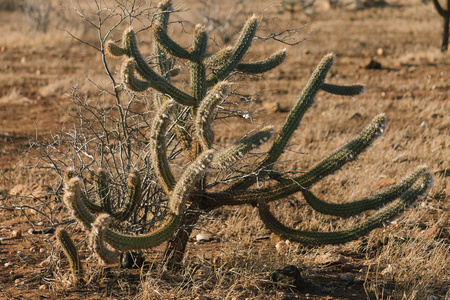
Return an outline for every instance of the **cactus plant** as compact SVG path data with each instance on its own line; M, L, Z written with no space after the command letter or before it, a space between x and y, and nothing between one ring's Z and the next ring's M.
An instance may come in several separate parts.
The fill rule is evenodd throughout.
M261 219L270 230L282 236L301 243L320 244L339 244L355 239L395 216L426 193L430 185L432 178L426 167L420 167L396 185L378 194L357 201L340 204L332 204L317 198L309 189L325 177L334 173L347 163L354 160L371 145L373 141L383 133L386 120L384 114L378 115L353 139L323 159L304 173L294 178L286 178L275 170L275 166L307 110L311 107L318 91L339 95L355 96L364 93L364 85L343 86L325 83L326 76L333 64L334 54L328 54L321 60L277 134L272 126L268 126L222 150L216 150L212 123L219 104L226 101L230 83L225 81L232 72L239 72L253 74L264 73L278 66L286 56L285 50L276 53L266 59L252 63L243 63L242 59L250 47L258 26L258 17L252 16L247 20L235 45L212 54L207 53L208 36L204 27L197 25L193 33L193 42L190 49L183 48L166 33L172 2L165 0L159 6L157 22L153 27L155 67L149 65L139 51L135 32L131 28L125 30L121 44L107 42L106 49L112 57L126 56L122 69L122 80L127 89L139 93L151 88L157 91L154 102L156 111L150 130L149 151L152 168L169 201L169 216L159 227L149 233L134 235L120 233L113 224L124 222L139 207L141 185L138 172L130 172L128 192L121 211L114 211L110 191L104 174L100 170L93 175L97 201L89 198L81 189L81 180L71 172L67 173L64 201L71 213L90 234L92 247L103 262L108 263L116 262L120 251L147 249L168 241L165 257L169 267L179 267L184 255L185 247L193 227L201 215L223 206L234 205L252 205L258 208ZM336 232L302 232L284 225L270 212L269 203L300 192L313 209L322 213L347 217L372 209L380 209L374 215L344 231ZM275 135L274 142L263 158L239 180L222 191L209 191L207 182L212 180L215 169L227 169L231 163L242 158L253 149L269 141ZM181 175L175 174L169 162L166 137L173 131L189 161ZM171 58L187 60L190 73L190 92L184 92L172 83L169 74L173 66ZM263 178L273 183L264 188L253 187L258 180Z
M444 52L448 49L449 36L450 24L450 0L443 0L446 1L446 5L442 6L439 2L438 0L433 0L433 3L438 13L443 19L444 20L443 25L443 37L441 49L443 53Z

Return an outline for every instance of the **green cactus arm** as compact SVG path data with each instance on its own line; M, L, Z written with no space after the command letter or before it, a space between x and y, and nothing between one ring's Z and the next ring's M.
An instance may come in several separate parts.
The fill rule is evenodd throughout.
M197 101L197 106L202 100L206 94L207 89L206 82L206 68L202 61L202 57L203 58L206 51L208 38L205 27L200 25L197 25L194 30L193 36L192 53L191 61L189 65L190 73L190 80L191 94Z
M185 209L186 202L190 195L192 191L194 191L197 184L204 176L206 172L208 172L211 162L213 158L213 150L206 150L201 153L197 158L197 159L190 164L183 173L177 183L170 197L169 202L169 207L172 213L178 215L182 215Z
M104 241L117 251L126 251L146 249L152 248L157 246L171 238L173 234L178 228L180 224L181 216L171 213L170 214L163 224L162 224L156 229L148 233L139 235L133 235L123 234L118 232L111 229L106 229L104 236Z
M281 236L292 241L308 244L339 244L354 240L376 228L381 226L385 222L394 218L421 197L425 195L430 186L432 181L432 177L430 173L423 173L414 184L400 195L400 197L364 221L357 224L346 230L331 232L315 232L295 230L286 226L279 222L276 218L270 211L269 206L265 203L260 203L258 206L260 217L268 229Z
M260 74L268 71L273 69L283 63L287 55L287 50L283 49L275 53L269 57L263 60L257 62L249 63L241 63L237 65L236 70L244 73L251 74Z
M114 212L112 215L115 219L121 221L125 221L129 219L139 206L141 202L141 182L139 174L137 171L131 171L128 177L127 184L127 192L125 201L123 206L120 211Z
M232 54L226 62L218 69L214 71L208 79L208 85L211 86L224 79L234 70L242 59L245 54L248 50L251 44L257 30L258 22L256 15L254 15L248 19L243 28L240 35L238 40L233 48Z
M217 168L223 168L232 163L240 159L247 153L253 149L263 144L269 140L273 136L274 132L274 126L266 126L256 133L250 136L239 141L230 147L216 153L212 162L210 166Z
M283 126L270 150L261 162L260 162L255 170L259 170L263 169L270 170L275 162L276 162L283 152L292 135L299 126L302 118L306 111L313 103L316 94L324 82L326 76L333 64L334 54L330 53L323 58L310 78L295 105L290 112ZM255 177L247 177L233 185L229 190L245 190L257 181Z
M74 282L74 285L77 285L82 280L83 274L83 270L80 258L78 254L78 251L75 245L66 230L61 228L56 229L56 238L58 242L61 246L64 253L67 258L68 259Z
M194 29L193 36L192 51L192 55L191 60L198 62L200 62L205 56L205 55L207 48L208 37L205 26L200 24L197 24Z
M95 192L97 198L97 202L101 204L102 212L110 214L112 213L112 205L110 195L110 191L108 186L106 173L102 170L100 169L92 173L93 180L94 184ZM89 208L88 204L86 206ZM98 211L93 212L94 213Z
M348 217L356 215L364 211L378 208L389 203L397 198L413 185L424 173L430 173L425 166L419 166L416 171L409 175L400 182L387 190L381 193L356 201L338 204L326 202L317 198L314 194L307 190L302 190L303 195L307 203L314 209L319 212L324 214L344 217Z
M81 200L85 206L90 212L90 213L95 214L103 212L103 210L102 206L98 205L95 203L89 200L85 195L80 193ZM63 177L65 183L68 184L69 180L76 177L75 170L74 170L70 168L64 172Z
M166 144L166 138L167 128L170 122L170 116L173 112L175 105L174 101L171 100L164 103L156 115L152 123L150 137L150 143L149 145L152 164L157 177L166 194L169 196L176 183L168 162Z
M125 31L126 43L126 48L135 61L136 63L136 69L137 73L145 79L150 85L150 86L158 91L171 97L176 101L183 105L190 106L194 106L196 102L194 98L191 96L178 89L170 83L163 77L157 74L147 63L140 53L136 43L136 37L133 30L131 28Z
M440 4L438 0L432 0L434 5L436 9L439 14L440 15L445 18L449 14L449 10L445 10ZM448 9L450 9L449 7Z
M173 71L173 62L167 58L166 52L154 41L152 44L152 53L155 64L155 71L166 79L170 84ZM161 29L167 31L169 21L170 13L172 9L172 4L170 0L164 0L158 4L157 9L155 16L155 23L159 25ZM159 108L164 101L165 103L166 97L162 94L158 92L154 94L153 99L156 109L160 109Z
M162 26L156 25L154 26L153 27L153 35L155 40L161 48L162 48L168 53L176 57L190 60L192 57L191 53L187 50L182 47L174 41L168 35L166 29Z
M207 66L211 68L218 68L224 65L230 58L233 52L233 47L229 46L219 50L219 51L211 55L206 56L203 60L203 63Z
M83 225L86 230L91 230L91 225L95 220L96 218L86 206L83 200L84 196L81 190L81 181L79 177L74 177L69 180L66 183L65 191L63 197L63 201L75 219L79 221Z
M210 149L214 138L214 134L210 126L212 121L215 109L226 97L226 91L229 84L226 82L219 82L215 86L203 100L198 108L194 123L195 129L195 135L197 140L200 144L204 150Z
M107 265L114 264L118 262L119 254L116 249L110 249L105 245L104 238L105 234L108 230L111 219L110 215L106 214L101 214L97 216L95 221L92 225L92 229L90 233L90 243L93 250L96 254L101 262Z
M120 57L128 54L127 49L118 45L112 41L107 41L104 48L107 55L111 57Z
M357 158L359 154L364 151L383 133L386 119L384 114L380 114L373 119L356 137L316 164L303 174L297 177L289 178L290 184L278 184L266 189L244 190L234 190L228 189L227 191L215 193L205 193L205 201L204 205L207 207L216 207L224 205L232 205L253 204L263 201L273 201L281 199L308 188L325 177L332 174L341 168L344 164Z
M122 81L125 86L130 90L134 91L135 92L143 92L145 91L152 86L150 82L141 80L135 77L136 64L135 60L131 58L131 59L126 60L123 64L121 72L122 76Z
M320 86L321 90L325 91L332 94L346 96L352 96L361 95L364 93L365 89L365 85L361 84L345 86L343 85L338 85L323 83L321 87Z

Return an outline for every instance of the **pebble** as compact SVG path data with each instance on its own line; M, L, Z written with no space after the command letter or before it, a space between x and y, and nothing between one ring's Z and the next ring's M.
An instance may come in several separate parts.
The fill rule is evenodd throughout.
M196 234L196 239L198 242L203 241L210 241L211 239L211 235L207 233Z
M347 257L346 259L343 255L332 253L328 253L326 254L319 255L315 258L314 262L318 264L326 265L331 264L345 264L347 261Z
M21 237L22 235L22 231L20 230L13 230L11 233L10 238L13 239L17 239Z
M30 248L30 251L33 252L37 252L38 250L38 248L34 246Z
M38 289L41 290L46 290L47 288L47 286L45 285L41 285L41 287L40 285Z

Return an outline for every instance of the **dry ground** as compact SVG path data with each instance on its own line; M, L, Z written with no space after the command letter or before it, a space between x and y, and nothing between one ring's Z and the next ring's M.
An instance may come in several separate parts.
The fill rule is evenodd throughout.
M279 13L276 8L266 10L259 35L263 36L279 29L307 24L300 34L311 32L303 43L287 48L290 54L286 63L263 78L249 81L252 91L267 90L253 108L257 113L253 123L231 121L218 132L223 145L246 133L242 130L265 122L280 127L287 114L272 107L289 108L323 54L334 52L338 57L328 82L345 84L366 83L366 94L353 99L319 93L315 106L306 115L279 168L300 172L349 139L374 116L382 112L386 113L389 122L385 135L357 161L314 187L314 192L329 201L346 201L376 192L388 186L421 164L427 164L435 177L434 186L418 206L385 227L374 231L366 238L340 246L309 247L293 245L282 253L275 251L276 239L270 236L251 208L228 209L204 219L197 231L211 232L216 239L214 243L190 244L185 274L173 275L157 272L161 249L149 251L148 262L155 262L153 270L146 267L141 270L101 269L93 262L83 240L80 245L93 274L90 285L76 288L68 287L68 271L65 259L42 263L50 256L62 257L51 233L29 234L28 229L42 230L50 227L48 220L25 205L41 210L56 221L68 220L60 202L45 195L46 188L57 181L47 172L30 167L35 160L27 152L30 137L40 139L71 123L62 107L70 109L72 101L62 92L76 86L90 96L98 92L85 75L97 82L107 81L98 53L55 29L56 23L87 40L95 42L95 32L67 11L62 10L46 34L30 30L21 11L0 11L0 207L0 237L4 237L0 245L0 295L7 299L38 298L61 299L129 299L133 298L242 299L450 299L450 191L450 55L439 52L441 21L430 3L424 5L420 0L388 0L387 5L356 11L341 8L317 12L313 15ZM326 230L349 226L358 219L341 220L323 217L308 209L299 197L277 207L286 222L303 229ZM306 283L303 291L296 293L285 287L274 287L268 281L270 272L289 264L298 266ZM260 58L285 45L271 41L255 41L250 58ZM178 17L191 22L201 22L200 4L184 1L178 6L191 9ZM316 258L325 253L341 256L341 260L322 265ZM253 1L253 8L259 12L269 6L270 1ZM381 69L365 69L371 58L381 63ZM22 237L8 239L14 230L21 229ZM341 275L351 273L354 281L342 280Z

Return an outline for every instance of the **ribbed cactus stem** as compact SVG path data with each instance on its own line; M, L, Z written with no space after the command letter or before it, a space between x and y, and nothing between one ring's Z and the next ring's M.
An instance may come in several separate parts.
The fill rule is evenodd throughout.
M112 214L115 219L121 221L125 221L129 219L139 206L141 202L141 181L139 173L136 171L130 171L127 182L127 192L123 207L118 211Z
M208 80L208 85L213 85L218 82L225 79L237 66L240 62L248 50L251 44L256 32L258 25L258 19L256 15L254 15L248 19L243 28L240 35L238 40L233 48L231 56L227 59L226 63L222 65L219 69L215 70Z
M164 77L170 84L172 75L177 72L173 69L173 62L167 58L167 54L165 52L155 41L152 45L152 56L154 57L155 67L156 73ZM170 0L164 0L158 4L157 8L158 8L157 12L155 15L155 22L163 30L167 32L170 14L172 10L172 4ZM157 110L161 105L167 98L161 93L155 93L153 97L154 103Z
M244 157L244 155L251 151L251 150L259 147L268 141L273 135L275 131L273 126L266 126L256 133L239 141L233 145L223 150L216 153L212 162L211 165L213 167L225 168L234 162Z
M82 283L83 277L83 270L80 258L78 254L78 251L75 245L66 230L61 228L56 229L56 238L59 244L60 244L65 255L69 261L69 263L73 278L73 283L75 286Z
M212 143L214 139L214 134L210 126L215 112L216 107L226 98L226 90L230 83L224 82L220 82L215 86L203 100L198 108L194 123L195 127L195 133L197 140L200 144L204 150L211 148Z
M103 211L103 208L95 203L91 201L83 194L81 194L81 199L87 209L93 214L99 213ZM70 168L64 172L63 177L65 184L65 188L67 191L67 183L68 183L70 179L75 178L76 176L75 170L74 170Z
M365 91L365 85L360 84L354 85L347 85L349 86L341 85L335 85L331 84L323 83L321 87L320 88L325 91L332 94L346 96L351 96L362 95Z
M132 58L126 60L123 64L121 72L122 76L122 81L127 88L132 91L137 92L143 92L150 88L152 86L151 85L148 81L144 81L139 79L135 77L136 64L135 60Z
M113 248L119 251L126 251L147 249L155 247L166 241L171 238L174 232L178 229L180 222L180 216L170 213L166 221L162 223L159 227L148 233L139 235L132 235L124 234L108 229L105 231L104 238L105 242L109 244Z
M106 213L111 214L112 212L112 205L110 195L110 190L108 186L107 177L105 172L101 169L100 169L95 172L92 173L96 197L97 197L97 203L101 203L102 211Z
M176 182L170 168L167 156L166 139L167 128L171 121L171 116L175 108L175 103L171 99L163 104L153 120L150 135L150 151L153 168L160 183L167 195L169 196L174 187Z
M304 89L302 91L299 98L289 114L273 145L261 163L257 166L256 170L267 169L271 169L273 165L281 155L285 149L291 137L295 131L300 125L301 120L308 109L313 104L315 96L324 82L327 74L333 64L334 54L330 53L323 58L310 78ZM233 185L230 190L244 190L256 182L256 178L249 177Z
M204 198L214 200L206 202L205 206L239 205L259 202L263 201L268 202L281 199L308 188L325 177L334 173L347 163L354 160L364 151L383 133L386 120L384 114L380 114L373 119L371 123L364 128L356 137L312 167L302 175L289 179L290 184L281 183L266 189L259 189L243 191L230 189L224 192L212 193L206 193Z
M63 197L63 201L75 219L76 219L84 226L86 230L91 230L91 225L95 220L95 216L91 213L82 200L83 196L81 189L81 181L78 177L74 177L69 180L66 184L65 191Z
M193 36L192 53L191 61L189 65L190 72L191 88L191 93L197 101L197 106L202 100L206 94L207 87L206 84L206 68L201 59L205 56L208 38L205 27L201 25L197 25L194 30Z
M273 54L269 57L263 60L251 63L239 63L236 68L237 71L243 72L249 74L259 74L264 73L273 69L278 66L285 61L287 54L287 50L283 49Z
M107 55L113 57L120 57L128 54L127 51L127 49L120 46L119 46L112 41L107 41L104 48Z
M176 57L190 60L192 57L191 53L187 50L182 47L174 41L168 35L166 29L162 26L157 25L153 26L153 35L155 40L162 49L168 53Z
M208 150L201 153L196 160L189 165L183 173L176 185L170 197L169 202L169 206L172 212L177 215L181 216L185 209L186 202L191 193L195 190L199 181L208 170L210 165L213 158L213 150Z
M288 227L279 222L271 212L268 205L262 202L258 205L260 216L266 226L271 230L282 237L296 242L308 244L339 244L354 240L366 234L375 228L381 226L385 222L391 220L406 209L418 199L426 194L432 182L432 176L428 171L420 175L416 182L412 185L394 201L361 223L357 224L346 230L331 232L315 232L296 230Z
M305 199L312 208L321 213L331 215L345 217L353 216L365 211L379 208L389 203L397 198L413 185L422 175L429 172L426 166L419 166L416 171L409 175L400 182L383 192L357 201L348 202L339 204L326 202L318 198L308 190L303 190L302 192Z
M107 265L114 264L118 262L119 254L117 250L109 249L105 244L104 237L107 230L108 230L111 219L110 215L106 214L101 214L97 216L95 221L92 225L92 229L90 235L90 240L91 246L93 250L97 255L99 259L102 263Z
M231 56L233 52L233 47L229 46L221 49L217 52L204 58L203 63L207 66L214 69L219 68L225 64L229 59Z
M170 83L163 77L155 72L147 63L140 53L137 47L135 34L131 27L125 31L126 41L126 46L128 51L136 62L136 71L147 81L150 86L160 92L168 95L178 102L183 105L190 106L194 106L196 102L194 98L191 96L178 89Z

